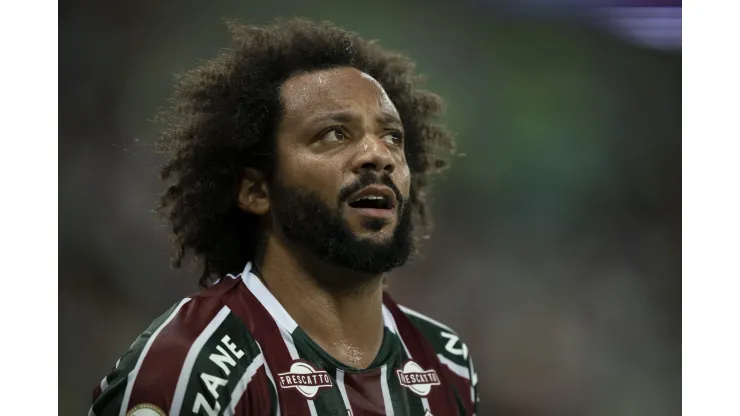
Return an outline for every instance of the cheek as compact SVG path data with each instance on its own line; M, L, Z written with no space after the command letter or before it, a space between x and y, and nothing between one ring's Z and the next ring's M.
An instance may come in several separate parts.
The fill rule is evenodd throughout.
M295 146L284 145L278 147L278 160L276 172L278 176L282 179L284 183L291 185L304 187L311 184L315 179L316 172L314 164L312 164L310 158L307 158L303 150Z
M338 178L340 177L341 169L326 160L319 160L307 155L295 155L281 172L285 183L292 186L316 192L326 203L332 203L336 200Z
M404 196L408 196L410 192L411 181L411 177L410 170L407 164L401 164L402 167L396 171L397 175L394 179L397 186Z

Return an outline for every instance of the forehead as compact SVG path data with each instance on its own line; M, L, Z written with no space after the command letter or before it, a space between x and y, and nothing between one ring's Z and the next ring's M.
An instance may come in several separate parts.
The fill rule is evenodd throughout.
M345 110L383 112L398 116L397 110L380 84L370 76L354 68L342 67L303 73L293 76L286 81L281 88L281 100L283 105L285 118L294 119L299 119L319 114Z

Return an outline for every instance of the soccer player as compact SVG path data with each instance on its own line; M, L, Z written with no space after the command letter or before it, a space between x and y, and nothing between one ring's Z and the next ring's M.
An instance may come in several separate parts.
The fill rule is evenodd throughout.
M234 47L180 78L161 140L169 156L161 177L174 180L162 198L160 210L170 222L178 252L173 264L178 268L186 255L193 254L202 267L201 291L176 303L144 331L95 390L90 413L98 416L215 415L438 415L473 415L478 405L477 378L467 346L451 328L398 304L384 290L384 274L404 264L429 226L425 194L431 176L444 167L454 145L452 137L437 121L442 104L439 97L422 89L409 59L329 24L290 19L263 28L230 23Z

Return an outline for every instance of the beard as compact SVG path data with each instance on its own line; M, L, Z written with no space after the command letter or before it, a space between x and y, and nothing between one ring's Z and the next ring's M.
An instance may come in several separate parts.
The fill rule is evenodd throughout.
M290 241L333 265L375 275L390 271L404 264L408 259L414 248L410 204L406 203L398 189L388 176L378 176L368 172L340 191L337 207L332 207L325 203L314 190L286 186L278 180L274 181L271 191L271 212L286 238ZM342 213L342 208L349 197L354 193L370 184L382 184L388 186L396 193L398 217L396 227L388 241L379 242L366 238L359 238L352 231ZM386 224L384 219L367 219L363 225L369 230L378 231Z

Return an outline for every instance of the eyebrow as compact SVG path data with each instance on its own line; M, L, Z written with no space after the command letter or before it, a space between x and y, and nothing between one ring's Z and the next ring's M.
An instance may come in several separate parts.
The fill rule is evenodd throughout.
M331 120L340 123L349 123L355 121L359 118L356 113L345 111L340 111L338 112L332 112L319 115L313 118L309 121L311 124L324 121L325 120ZM402 125L402 123L398 117L393 114L387 112L383 112L375 118L377 122L384 125Z

